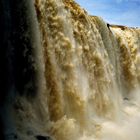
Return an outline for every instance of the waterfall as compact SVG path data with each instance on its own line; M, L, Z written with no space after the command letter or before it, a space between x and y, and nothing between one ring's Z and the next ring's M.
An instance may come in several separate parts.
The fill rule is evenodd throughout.
M16 95L12 110L17 133L22 140L35 139L35 135L49 136L53 140L135 140L139 140L140 138L139 130L140 122L140 97L139 93L140 87L140 29L128 27L107 24L100 17L87 15L88 13L72 0L34 0L34 6L30 4L31 9L28 11L31 13L26 20L31 17L29 21L30 34L33 53L33 58L35 61L33 69L37 72L36 77L31 82L37 84L37 92L35 97L29 97L18 95ZM32 86L32 84L24 83L26 88ZM31 92L35 92L34 91L27 91L26 95ZM28 53L25 56L30 57Z

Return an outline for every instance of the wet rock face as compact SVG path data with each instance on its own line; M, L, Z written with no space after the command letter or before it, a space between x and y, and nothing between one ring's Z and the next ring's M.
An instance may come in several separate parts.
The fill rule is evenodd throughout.
M16 134L8 134L10 135L5 135L5 140L20 140L17 136Z
M14 5L13 3L12 3L8 0L6 1L2 0L0 4L1 4L1 11L2 15L0 19L0 27L1 31L0 40L0 63L2 66L2 70L1 68L0 72L2 79L0 82L2 86L1 87L5 93L2 94L4 95L0 95L1 99L0 100L1 102L4 97L9 91L13 86L21 96L22 95L26 94L28 97L29 93L31 96L35 95L36 91L36 73L35 66L34 51L33 47L35 47L35 45L33 45L33 35L31 25L32 20L32 16L33 16L30 9L30 3L29 3L25 0L20 1L15 1Z
M3 140L4 140L3 127L3 125L0 119L0 139Z
M40 140L53 140L48 136L43 136L39 135L35 137L37 138L35 139Z
M30 7L30 2L29 2L25 0L20 1L16 0L14 4L12 3L10 3L10 11L12 16L11 19L12 20L11 25L12 30L11 37L11 45L13 46L13 50L12 63L14 68L13 72L15 85L16 89L20 95L35 96L36 94L36 79L35 60L34 49L35 45L33 45L33 39L32 28L33 26L31 22L32 22L33 15Z
M3 135L5 135L5 140L9 140L17 139L16 135L16 126L15 121L16 121L13 114L13 105L17 96L21 96L33 98L37 95L37 86L36 69L37 69L35 57L35 53L34 49L37 45L36 40L34 40L34 36L33 31L32 29L36 29L35 28L31 22L33 22L33 11L30 9L34 9L33 5L33 1L27 2L29 1L24 0L18 1L19 0L14 1L14 3L9 0L5 1L6 0L1 0L0 3L0 12L2 15L0 18L0 32L1 30L0 39L0 67L1 65L0 74L0 91L2 91L0 94L0 127L2 131L1 135L2 139L0 140L3 140Z

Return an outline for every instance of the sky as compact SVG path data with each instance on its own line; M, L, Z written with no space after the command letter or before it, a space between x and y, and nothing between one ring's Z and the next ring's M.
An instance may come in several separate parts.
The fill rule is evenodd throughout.
M86 10L90 15L94 15L99 16L103 18L105 22L107 22L111 24L123 25L131 27L140 27L140 0L74 0Z

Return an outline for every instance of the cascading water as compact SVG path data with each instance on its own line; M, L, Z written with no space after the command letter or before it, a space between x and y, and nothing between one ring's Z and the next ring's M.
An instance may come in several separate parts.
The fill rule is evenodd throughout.
M41 135L48 135L55 140L136 140L140 139L139 129L140 121L140 97L139 93L140 77L140 29L132 28L121 26L107 25L101 18L94 16L89 16L86 11L82 9L72 0L35 0L35 9L39 27L36 28L40 42L40 47L37 48L39 57L37 59L37 66L39 66L39 81L38 86L40 90L37 96L32 102L24 97L17 97L15 104L16 107L13 110L18 134L21 138L27 140L36 138L32 137L36 134Z

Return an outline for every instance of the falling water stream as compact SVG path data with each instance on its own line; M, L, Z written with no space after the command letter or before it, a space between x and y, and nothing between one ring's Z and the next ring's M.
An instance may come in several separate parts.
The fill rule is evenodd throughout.
M140 140L140 135L139 131L140 127L140 49L140 28L130 28L122 26L108 25L100 18L95 16L89 16L88 13L72 0L35 0L35 13L36 15L38 28L33 32L37 34L38 41L40 45L37 49L38 64L40 73L39 82L39 94L32 102L23 97L18 97L15 103L17 107L14 115L16 119L17 132L24 140L33 139L33 134L48 135L55 140Z

